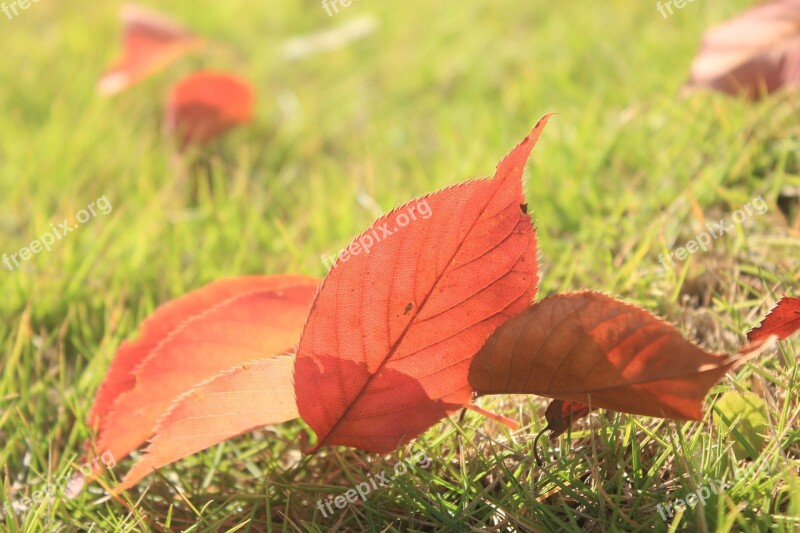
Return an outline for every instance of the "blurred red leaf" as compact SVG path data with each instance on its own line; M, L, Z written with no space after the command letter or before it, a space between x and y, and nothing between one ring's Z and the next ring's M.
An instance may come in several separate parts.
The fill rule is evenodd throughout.
M144 455L131 469L119 485L118 490L128 489L154 470L240 434L258 428L291 420L298 417L294 392L293 375L294 355L283 355L239 364L207 381L198 385L179 397L159 421Z
M299 276L254 276L217 282L187 295L156 311L143 327L142 338L120 348L121 363L114 362L108 380L101 388L93 413L95 422L101 421L100 431L94 446L97 451L109 451L118 460L137 448L152 434L157 421L172 405L179 395L239 363L288 352L294 349L308 313L309 306L318 285L318 280Z
M499 327L474 358L469 375L469 382L480 394L529 393L621 412L657 417L696 420L702 418L702 403L710 388L730 370L756 355L765 347L765 343L753 343L734 356L711 354L685 340L675 328L642 309L597 293L585 292L551 296L535 304Z
M295 365L296 395L300 414L317 435L317 447L340 444L386 453L409 441L443 417L469 403L473 393L466 379L471 357L498 325L526 307L534 296L538 282L534 231L524 205L521 180L524 165L549 118L549 114L498 166L494 179L474 180L444 189L409 203L378 219L367 231L350 245L348 255L334 265L316 298L302 336ZM428 218L418 217L403 228L395 227L400 216L411 212L425 202ZM364 237L378 235L377 228L387 228L394 233L363 251Z
M756 341L775 335L782 341L800 328L800 297L790 297L784 296L763 320L760 325L749 332L747 336L750 341Z
M202 46L203 41L176 22L161 14L130 4L122 7L121 16L124 26L124 42L123 55L104 74L99 83L98 89L100 93L107 95L113 94L123 90L165 67L183 55Z
M692 66L688 88L707 87L731 94L741 94L755 99L765 93L772 93L783 86L800 86L800 0L779 0L754 6L740 15L709 30L704 37L702 47Z
M165 118L167 131L178 137L182 149L191 143L203 143L215 138L236 125L249 122L253 117L254 94L248 82L228 74L204 71L195 73L183 79L173 88L167 104Z

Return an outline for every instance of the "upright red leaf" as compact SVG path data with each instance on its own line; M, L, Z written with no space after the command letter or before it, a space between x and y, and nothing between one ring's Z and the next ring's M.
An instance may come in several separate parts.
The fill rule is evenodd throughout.
M294 392L293 375L294 355L283 355L242 363L195 387L179 397L159 421L144 455L131 469L122 481L118 490L128 489L154 470L240 434L265 426L290 420L298 417Z
M115 383L106 387L101 397L104 402L116 395L110 408L103 403L100 432L95 444L96 450L109 451L119 460L142 444L152 434L157 421L170 407L179 395L239 363L291 351L296 344L308 313L310 303L317 289L317 280L299 276L264 276L217 282L184 297L154 314L140 341L136 341L131 349L121 352L125 359L110 377ZM161 315L168 321L162 326L155 321ZM133 367L133 386L129 375L124 373Z
M133 5L124 5L121 11L121 16L124 26L124 46L123 55L106 72L100 81L98 91L107 95L119 92L138 82L168 65L184 54L202 46L203 41L176 22L158 13Z
M781 341L800 329L800 297L792 297L784 296L773 309L765 318L760 325L749 332L747 336L750 341L757 341L768 337L772 335L777 336Z
M412 201L377 220L366 232L356 239L333 267L316 298L301 339L295 365L296 394L300 415L317 434L317 446L340 444L385 453L412 439L443 417L470 402L472 391L466 379L471 358L497 326L526 307L535 293L538 282L534 232L524 204L521 181L524 166L550 115L541 119L529 136L500 163L494 178L469 181Z
M192 143L204 143L220 135L236 125L248 122L253 118L254 95L249 83L241 79L225 73L211 72L196 72L183 79L173 88L167 104L165 118L167 130L178 137L183 148Z
M764 92L770 93L784 86L800 86L800 0L778 0L754 6L740 15L709 30L703 40L702 48L692 65L689 87L707 87L731 94L742 94L755 99Z
M552 296L540 301L499 327L474 358L469 374L469 383L481 394L528 393L628 413L675 419L701 419L702 403L709 389L730 370L758 354L771 338L749 345L734 356L711 354L685 340L676 329L642 309L596 293L587 292Z

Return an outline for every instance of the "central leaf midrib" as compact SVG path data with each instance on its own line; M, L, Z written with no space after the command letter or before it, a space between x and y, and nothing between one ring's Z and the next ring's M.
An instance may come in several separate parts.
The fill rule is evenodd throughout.
M500 181L497 185L470 225L469 230L459 244L440 275L436 278L429 291L415 311L405 328L374 372L370 373L359 391L353 398L324 437L318 442L317 447L324 446L337 429L343 420L345 420L353 406L358 402L374 379L391 359L398 349L416 318L424 308L429 298L444 275L449 269L454 259L458 254L487 207L495 197L511 172L511 169L506 176L490 178L489 181Z

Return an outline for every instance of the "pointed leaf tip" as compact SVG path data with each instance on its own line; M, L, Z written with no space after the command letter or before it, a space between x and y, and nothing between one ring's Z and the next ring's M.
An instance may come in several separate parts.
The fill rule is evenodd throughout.
M526 137L506 156L499 162L496 173L496 178L500 179L504 179L509 176L521 176L522 170L527 162L534 147L537 143L545 127L551 118L556 113L549 113L541 118Z

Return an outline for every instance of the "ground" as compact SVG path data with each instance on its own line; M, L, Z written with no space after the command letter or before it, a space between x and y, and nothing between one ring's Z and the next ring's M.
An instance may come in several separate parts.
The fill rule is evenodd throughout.
M88 432L86 414L115 349L156 306L218 278L249 274L296 272L322 276L322 257L341 249L382 211L461 180L492 174L496 164L546 112L555 112L526 170L527 203L537 225L543 276L539 294L591 288L637 303L665 318L708 349L732 352L782 293L798 295L800 279L796 192L800 186L798 100L787 93L755 103L718 94L680 92L704 29L746 7L746 0L697 0L663 17L655 2L478 0L470 2L357 1L330 17L319 2L153 1L213 42L207 53L184 60L114 98L96 95L96 80L119 50L118 2L41 0L10 19L0 13L0 253L13 253L102 197L112 206L12 270L0 270L0 461L4 501L16 501L76 466ZM800 388L796 339L754 361L712 388L703 422L679 422L600 412L553 442L539 441L545 465L534 463L533 438L543 427L544 398L513 396L481 399L481 404L522 422L516 433L473 413L439 423L404 449L384 457L339 447L302 457L298 440L305 427L298 421L246 435L169 466L118 503L93 484L76 499L47 501L19 516L5 515L7 531L471 531L792 530L800 529ZM203 150L182 178L161 127L163 97L170 84L198 67L231 70L252 81L259 97L255 122ZM715 400L728 390L755 391L769 406L770 426L757 462L733 457L729 435L712 422ZM289 60L282 51L288 38L344 24L362 16L378 22L372 34L341 49ZM348 508L324 517L316 502L344 493L366 479L420 454L430 458ZM666 257L721 219L728 219L761 196L767 206L674 267ZM659 510L720 480L732 486L671 518ZM120 459L117 476L130 464Z

